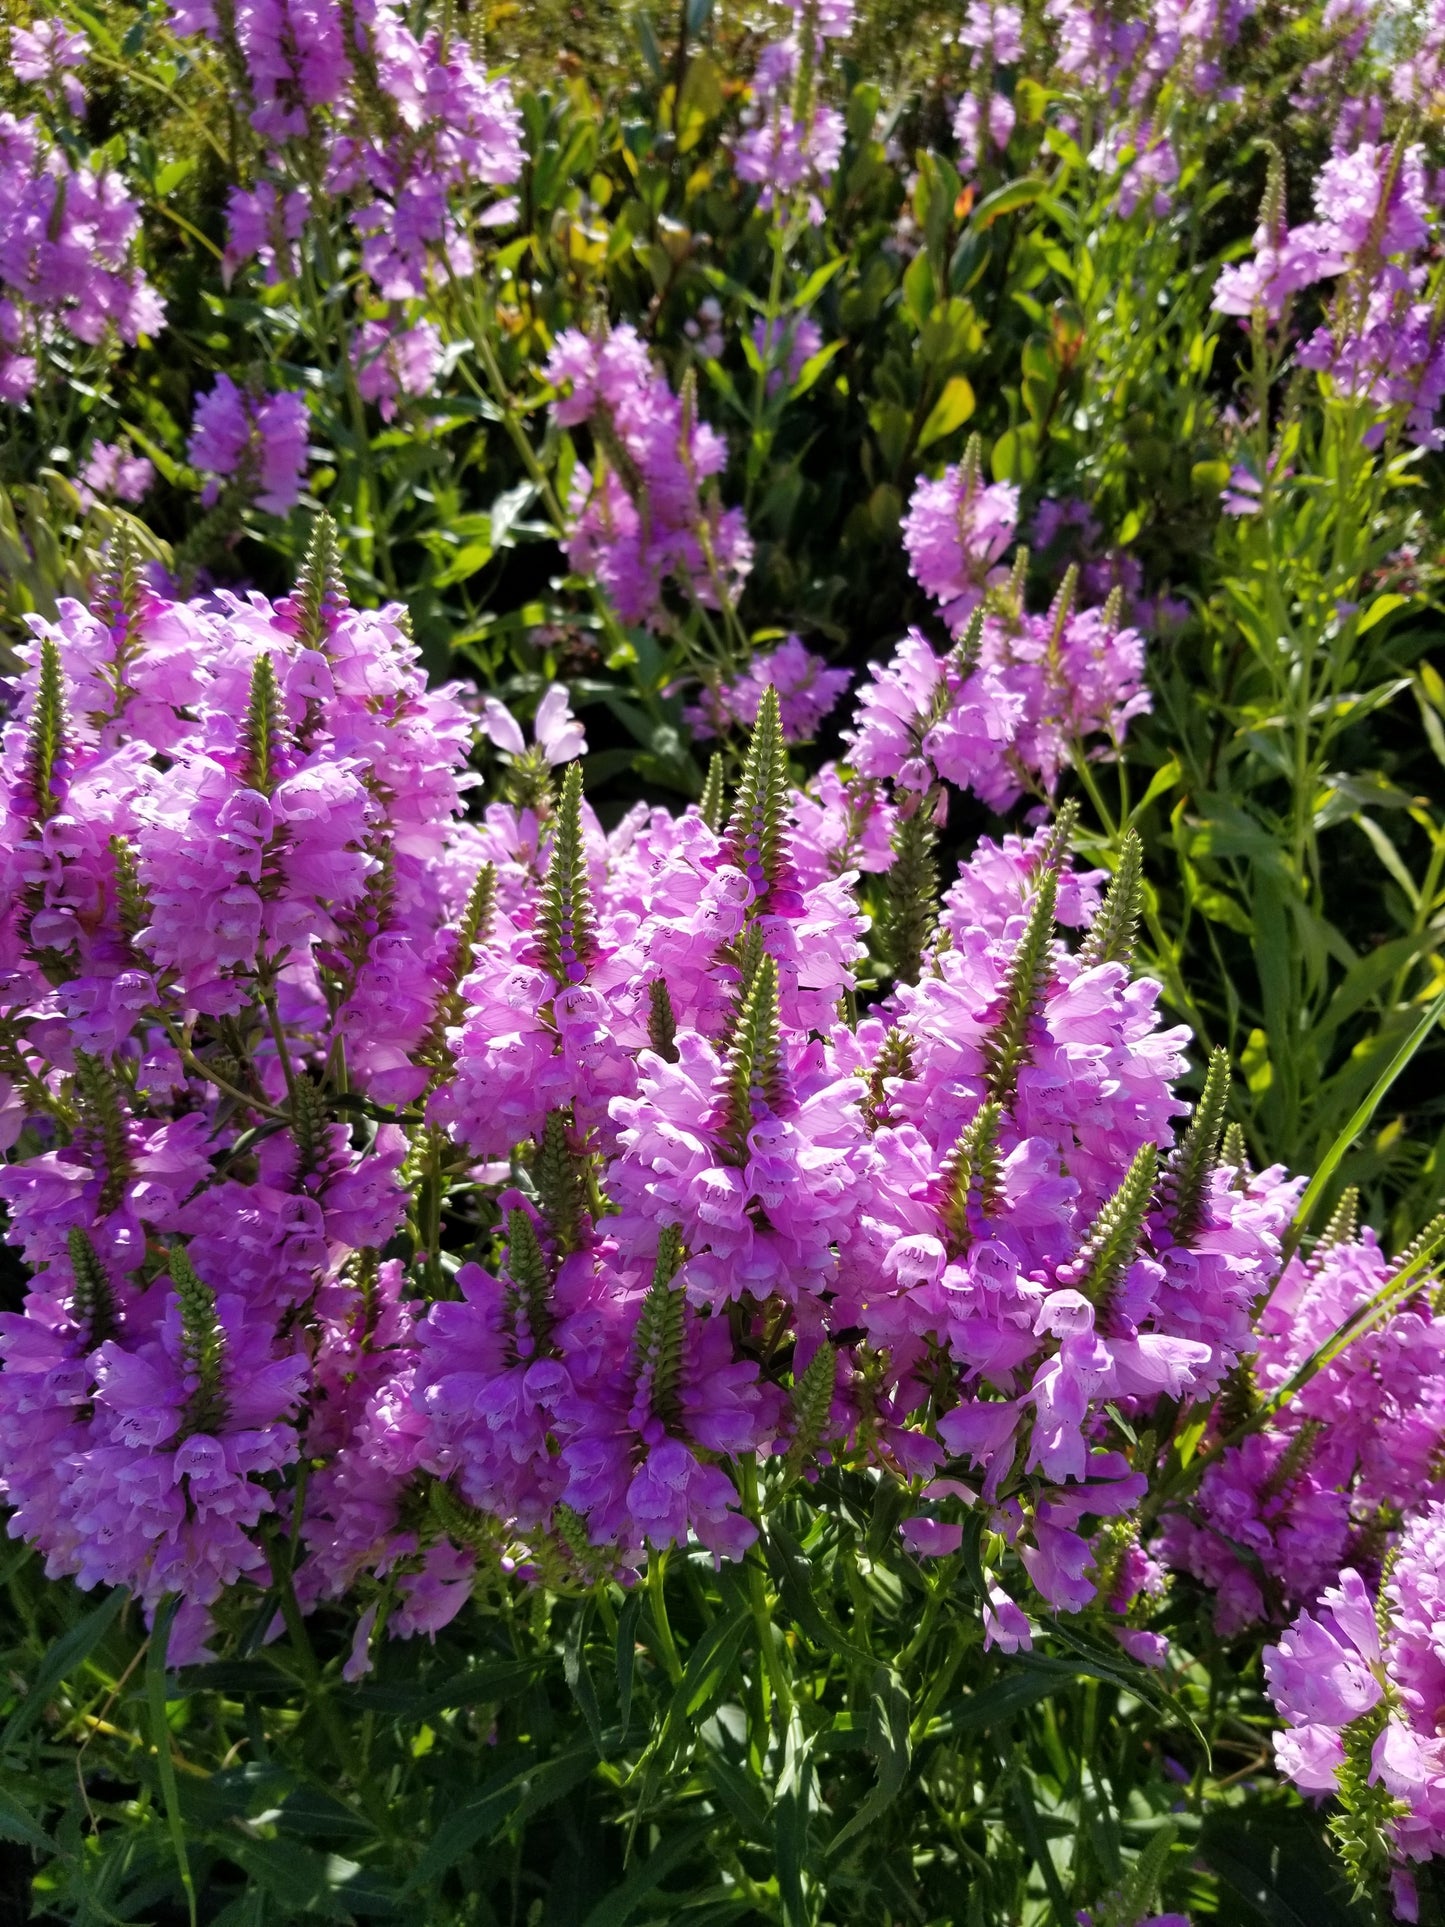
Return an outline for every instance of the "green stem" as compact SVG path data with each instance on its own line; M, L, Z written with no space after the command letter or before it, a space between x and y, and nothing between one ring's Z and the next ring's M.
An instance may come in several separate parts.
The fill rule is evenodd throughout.
M395 1843L397 1837L385 1805L369 1785L354 1781L351 1747L318 1662L295 1593L290 1564L285 1552L277 1545L272 1530L264 1533L266 1554L284 1622L308 1693L315 1707L342 1779L352 1779L369 1819L381 1837Z
M675 1687L682 1679L683 1669L670 1626L665 1597L666 1551L649 1555L646 1578L649 1611L653 1624L659 1656L669 1680Z

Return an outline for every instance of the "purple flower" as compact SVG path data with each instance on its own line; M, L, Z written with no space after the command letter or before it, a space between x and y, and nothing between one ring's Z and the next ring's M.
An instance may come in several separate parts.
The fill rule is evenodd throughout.
M771 687L778 691L784 737L791 742L812 741L822 721L830 714L852 680L848 670L826 668L823 659L810 652L794 634L770 651L756 655L737 681L704 692L700 702L684 711L684 718L698 738L706 739L733 726L750 727L756 720L764 689Z
M111 444L96 442L92 446L80 474L78 491L83 507L89 509L98 498L137 503L145 496L154 480L156 470L149 459L132 455L123 443Z
M752 548L740 510L724 510L704 484L724 468L727 448L713 430L692 418L655 368L634 328L624 324L596 343L574 329L559 336L546 366L547 378L563 391L554 405L555 420L567 427L590 422L599 458L591 471L579 462L568 505L573 524L567 552L574 569L596 574L627 622L645 621L659 606L666 582L678 583L703 606L714 607L737 596L751 565Z
M536 748L549 767L557 767L586 753L586 739L582 726L571 714L567 692L560 684L552 684L544 694L536 709L533 726ZM486 695L482 700L482 729L492 743L508 755L521 757L526 751L525 739L520 726L507 708L495 698Z
M916 488L903 523L903 536L912 574L929 595L942 605L943 618L958 632L994 577L991 572L1015 539L1018 511L1018 489L1008 482L983 485L975 470L966 465L948 467L937 481L921 481Z
M286 515L299 498L307 456L308 414L303 396L289 391L263 396L238 388L228 375L221 373L212 389L197 401L188 451L191 463L209 477L200 497L207 507L219 498L223 482L230 482L243 496L272 514Z
M378 402L383 420L389 421L395 417L399 395L424 396L431 391L442 362L442 343L439 331L431 321L422 321L406 329L394 330L383 321L368 321L358 331L353 351L358 373L358 388L365 399Z

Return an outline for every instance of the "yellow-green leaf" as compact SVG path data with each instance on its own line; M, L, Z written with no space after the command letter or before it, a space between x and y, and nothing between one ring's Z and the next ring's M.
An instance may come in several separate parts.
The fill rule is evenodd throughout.
M970 419L975 410L975 394L967 377L959 375L953 377L946 383L938 401L930 412L919 435L917 446L921 450L954 431Z

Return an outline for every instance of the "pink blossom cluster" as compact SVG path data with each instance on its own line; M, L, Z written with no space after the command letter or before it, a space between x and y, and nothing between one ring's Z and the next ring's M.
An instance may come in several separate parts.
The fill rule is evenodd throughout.
M1348 1780L1355 1811L1366 1788L1383 1796L1384 1816L1376 1822L1392 1864L1392 1896L1396 1918L1412 1923L1423 1919L1415 1869L1445 1853L1445 1742L1440 1735L1440 1707L1445 1701L1445 1661L1441 1648L1441 1627L1445 1622L1445 1505L1435 1498L1412 1512L1400 1532L1384 1575L1371 1581L1348 1565L1311 1611L1304 1611L1264 1658L1269 1690L1285 1725L1273 1735L1278 1764L1303 1791L1320 1797L1340 1792Z
M468 276L475 264L475 232L511 221L516 202L494 194L516 182L523 166L520 121L506 77L490 77L464 37L434 27L418 39L395 0L257 0L241 8L220 8L208 0L176 0L171 12L177 32L219 42L233 74L243 78L250 125L261 145L253 180L230 190L224 266L228 279L253 258L270 282L295 276L309 223L340 218L359 257L371 299L351 346L361 392L391 418L400 396L426 394L441 364L435 325L418 314L419 304L452 276Z
M58 1574L183 1599L172 1658L202 1655L233 1588L266 1578L294 1512L297 1597L354 1602L358 1672L375 1638L435 1631L488 1575L627 1574L653 1549L693 1542L734 1558L756 1537L755 1481L775 1490L839 1460L904 1482L907 1544L924 1557L958 1547L960 1507L981 1506L998 1536L984 1632L1010 1650L1032 1637L1021 1588L1057 1611L1096 1605L1136 1654L1157 1648L1128 1615L1158 1584L1149 1559L1107 1551L1148 1485L1127 1414L1216 1391L1249 1340L1248 1309L1277 1271L1282 1209L1219 1164L1209 1132L1179 1135L1183 1032L1159 1028L1156 986L1130 977L1124 911L1071 863L1059 830L982 845L946 892L918 982L880 985L870 970L859 876L888 870L893 809L882 786L824 771L808 794L789 791L777 688L765 689L739 789L724 821L640 806L606 834L581 796L579 731L558 688L538 708L535 743L494 703L487 733L533 780L528 799L464 812L474 724L452 690L428 691L397 611L348 608L322 533L292 598L168 599L119 553L93 602L39 622L4 743L0 871L0 1121L10 1152L0 1194L33 1283L23 1309L0 1320L0 1469L14 1522Z
M20 706L4 730L0 863L0 1136L10 1152L0 1191L35 1287L0 1339L8 1496L54 1573L133 1587L150 1603L178 1591L189 1613L177 1651L203 1641L206 1611L236 1579L264 1571L275 1476L298 1457L302 1407L317 1397L316 1362L343 1350L358 1300L339 1278L357 1251L382 1247L402 1223L404 1133L385 1121L357 1134L320 1108L318 1066L378 1104L415 1098L431 1074L419 1059L454 962L452 925L476 864L456 807L472 724L451 692L428 692L396 610L356 613L320 571L289 602L227 596L183 604L156 593L123 553L91 607L63 600L55 623L35 622Z
M1351 150L1340 149L1323 165L1313 185L1314 220L1290 228L1278 189L1268 194L1252 258L1220 271L1212 301L1216 311L1276 326L1285 326L1294 296L1324 281L1336 283L1323 323L1298 345L1298 362L1326 379L1333 394L1364 409L1363 438L1372 447L1395 425L1416 445L1435 449L1445 442L1436 418L1445 390L1445 350L1430 276L1438 213L1420 146L1363 141Z
M784 738L792 744L811 741L851 684L850 671L828 668L823 660L806 647L796 635L790 635L775 648L755 654L745 671L736 679L702 691L698 702L684 710L684 719L697 739L708 739L735 727L749 728L756 722L764 691L771 686L778 694Z
M12 25L9 34L9 60L14 78L39 86L48 96L62 103L71 116L78 117L85 111L86 98L83 86L76 76L76 70L84 66L89 50L85 34L67 28L60 20L37 18L30 26Z
M239 387L228 374L220 373L211 389L197 400L188 450L191 462L206 477L200 498L205 506L215 505L224 488L274 514L286 515L299 498L307 456L308 413L303 395L291 391L269 394Z
M78 492L83 507L88 509L98 500L134 503L144 498L154 480L155 467L147 457L133 455L123 443L110 444L99 441L92 444L78 479Z
M1323 1238L1310 1254L1292 1254L1263 1306L1207 1425L1204 1474L1186 1502L1167 1508L1149 1555L1204 1585L1221 1635L1291 1622L1264 1658L1270 1693L1284 1723L1274 1740L1280 1769L1307 1794L1343 1796L1342 1836L1366 1844L1363 1828L1376 1827L1378 1850L1392 1863L1395 1910L1401 1920L1421 1919L1411 1866L1445 1851L1445 1758L1437 1726L1445 1687L1439 1650L1441 1553L1445 1545L1445 1319L1424 1267L1438 1224L1421 1244L1392 1264L1371 1231ZM1300 1186L1276 1169L1234 1179L1276 1224L1292 1215ZM1374 1797L1384 1804L1372 1819L1360 1809Z
M140 212L117 172L81 159L47 135L39 117L0 113L0 402L22 403L33 389L47 344L69 338L93 347L133 344L161 328L165 306L137 264ZM32 34L17 29L12 59L39 72L53 56L63 69L74 64L70 36L51 34L43 22Z
M1175 0L1144 10L1090 4L1090 0L1047 0L1026 41L1023 9L1005 0L970 0L957 39L967 54L969 88L956 103L952 125L966 179L1007 151L1019 120L1017 73L1048 84L1066 106L1060 122L1075 138L1086 123L1096 130L1089 163L1110 183L1116 209L1125 219L1144 206L1160 221L1168 215L1180 169L1171 126L1180 92L1227 104L1242 97L1224 78L1225 61L1255 0ZM1086 97L1087 117L1075 106Z
M697 420L690 395L676 396L633 327L627 323L595 339L573 328L560 335L545 366L546 378L560 390L552 414L562 428L588 427L593 444L593 460L576 464L567 506L572 523L567 555L574 569L596 575L626 622L643 622L661 611L665 584L677 586L706 608L735 600L750 568L753 551L741 509L723 509L707 483L721 474L727 459L726 443L708 424Z
M904 538L914 576L935 601L961 646L941 657L917 630L910 631L887 666L874 665L859 695L850 755L858 774L923 793L939 782L970 790L993 809L1006 809L1025 792L1052 796L1061 770L1089 739L1105 734L1113 745L1124 739L1130 719L1149 708L1142 636L1118 621L1115 602L1077 610L1069 588L1042 617L1024 611L1000 561L1014 538L1018 494L1011 484L984 484L971 460L917 487L904 522Z
M969 49L974 83L971 91L963 96L956 107L952 127L967 172L977 171L984 157L985 142L1000 153L1007 148L1018 118L1012 97L998 87L996 69L1012 69L1024 58L1023 11L1008 0L970 0L958 38L960 45Z
M1316 1598L1345 1562L1382 1554L1382 1527L1413 1503L1445 1493L1436 1457L1445 1422L1445 1321L1417 1288L1402 1299L1300 1388L1269 1422L1226 1450L1204 1475L1190 1515L1170 1515L1163 1540L1167 1562L1202 1579L1215 1595L1216 1622L1226 1634L1261 1620L1281 1621ZM1250 1368L1251 1393L1260 1400L1276 1396L1337 1331L1389 1294L1395 1270L1368 1229L1359 1237L1317 1249L1310 1259L1294 1255L1257 1321L1257 1349ZM1283 1185L1286 1206L1298 1188L1274 1170L1250 1181L1251 1187L1273 1197Z
M793 4L797 25L786 38L764 45L753 77L750 102L732 155L737 180L759 188L758 206L766 212L803 192L812 221L822 221L822 194L829 187L841 161L846 129L841 111L818 98L819 71L825 59L829 40L846 38L853 25L853 0L817 0L810 6Z

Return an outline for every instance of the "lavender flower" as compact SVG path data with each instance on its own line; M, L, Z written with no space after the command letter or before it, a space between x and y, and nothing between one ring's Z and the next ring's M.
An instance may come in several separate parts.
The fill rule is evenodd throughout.
M289 391L263 396L239 388L224 372L196 405L188 453L193 465L208 476L200 499L209 507L219 499L224 481L237 491L242 500L252 500L272 514L286 515L299 498L307 454L308 417L303 396Z

